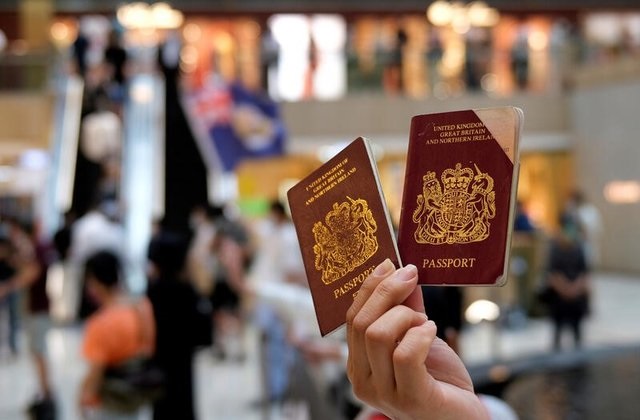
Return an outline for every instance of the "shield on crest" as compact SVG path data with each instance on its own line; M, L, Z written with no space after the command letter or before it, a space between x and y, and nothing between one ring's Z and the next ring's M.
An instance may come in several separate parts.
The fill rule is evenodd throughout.
M442 214L444 221L448 226L450 230L458 230L468 223L472 217L472 213L468 207L467 202L469 199L469 194L463 191L453 191L446 193L442 200Z

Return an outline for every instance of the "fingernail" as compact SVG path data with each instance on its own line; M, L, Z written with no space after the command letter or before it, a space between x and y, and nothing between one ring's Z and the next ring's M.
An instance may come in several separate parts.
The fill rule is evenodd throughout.
M417 275L417 270L416 266L412 264L408 264L402 268L397 271L397 276L398 280L403 281L410 281L414 279Z
M437 326L435 322L431 320L427 320L422 326L427 329L436 329L437 331Z
M388 274L392 272L391 271L395 269L395 267L389 258L387 258L381 263L376 267L372 274L375 276L383 276Z

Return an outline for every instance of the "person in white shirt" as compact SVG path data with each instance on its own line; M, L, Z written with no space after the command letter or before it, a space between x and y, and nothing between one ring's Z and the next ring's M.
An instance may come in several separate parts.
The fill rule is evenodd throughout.
M187 257L187 268L189 272L189 276L195 289L203 296L208 297L212 294L214 286L215 266L215 259L213 258L211 249L216 235L216 219L223 216L223 208L207 204L196 206L192 211L190 217L190 226L193 231L193 235L190 245Z
M116 221L114 202L103 202L96 205L73 224L71 228L71 244L69 256L70 262L74 268L72 271L78 274L84 272L84 265L88 258L100 251L109 251L115 254L126 268L129 258L126 248L125 234L123 226ZM78 277L75 281L79 291L80 298L78 314L81 319L85 318L97 308L83 293L84 288L83 281Z
M574 216L580 226L581 237L587 263L590 268L595 268L599 266L601 261L600 243L603 231L603 227L602 218L598 209L594 204L588 201L584 194L581 191L577 190L572 193L569 203L567 211Z

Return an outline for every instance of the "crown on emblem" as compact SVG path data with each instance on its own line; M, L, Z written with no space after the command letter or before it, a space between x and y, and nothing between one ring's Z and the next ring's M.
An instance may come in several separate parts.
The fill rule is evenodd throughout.
M466 168L462 169L460 163L457 163L455 169L455 170L449 168L443 171L441 178L443 182L445 189L450 190L466 190L472 180L474 176L473 170L470 168Z
M423 181L426 183L428 183L436 180L436 173L432 171L428 171L426 175L423 176Z

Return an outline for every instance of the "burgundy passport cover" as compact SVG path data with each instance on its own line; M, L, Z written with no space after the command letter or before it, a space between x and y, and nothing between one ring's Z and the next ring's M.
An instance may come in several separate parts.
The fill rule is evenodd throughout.
M334 157L297 184L288 191L288 201L301 249L306 272L313 299L321 334L326 335L345 323L347 311L363 281L379 263L389 257L396 266L400 265L396 244L372 153L365 138L357 138Z
M398 246L403 263L416 265L419 271L419 283L424 284L461 285L502 285L507 277L509 244L517 179L517 148L523 112L513 106L419 115L412 118L399 229Z

